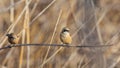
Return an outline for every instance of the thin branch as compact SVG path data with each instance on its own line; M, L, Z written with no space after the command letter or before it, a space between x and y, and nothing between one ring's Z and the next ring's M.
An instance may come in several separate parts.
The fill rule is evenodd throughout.
M96 46L97 44L90 46L88 45L84 45L78 44L78 46L76 46L65 44L10 44L12 45L7 45L4 47L0 48L0 50L6 49L9 48L15 47L28 46L47 46L60 47L73 47L78 48L91 47L107 47L114 46L114 44L110 44L106 45L102 44L104 45L100 45L98 44L100 46ZM80 45L81 45L81 46L80 47Z

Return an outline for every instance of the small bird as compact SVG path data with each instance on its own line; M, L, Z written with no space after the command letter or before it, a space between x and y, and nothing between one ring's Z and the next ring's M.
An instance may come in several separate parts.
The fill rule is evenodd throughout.
M60 40L61 40L63 44L71 44L72 40L71 35L70 37L69 29L66 27L64 27L61 32L60 35Z
M8 36L8 42L12 44L18 44L19 40L19 36L15 35L14 33L10 33L10 34L5 35Z

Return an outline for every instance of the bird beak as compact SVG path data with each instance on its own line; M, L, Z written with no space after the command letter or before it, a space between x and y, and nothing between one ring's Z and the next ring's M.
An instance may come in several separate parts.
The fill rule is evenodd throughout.
M6 36L9 36L9 34L6 34Z

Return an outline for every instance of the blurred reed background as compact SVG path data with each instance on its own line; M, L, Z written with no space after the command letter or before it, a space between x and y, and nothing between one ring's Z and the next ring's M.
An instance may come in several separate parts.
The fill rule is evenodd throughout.
M3 47L9 44L7 40L6 34L9 33L14 32L15 34L19 34L21 37L20 44L29 43L35 43L39 44L41 43L52 44L54 43L61 44L59 37L61 30L65 26L69 28L73 41L71 45L73 46L82 45L84 44L89 46L96 45L94 46L105 45L114 44L113 46L109 47L98 47L90 48L92 47L78 48L71 48L67 47L61 48L61 47L39 46L31 46L17 47L8 49L0 50L0 68L120 68L120 48L119 44L120 14L120 1L118 0L0 0L0 47Z

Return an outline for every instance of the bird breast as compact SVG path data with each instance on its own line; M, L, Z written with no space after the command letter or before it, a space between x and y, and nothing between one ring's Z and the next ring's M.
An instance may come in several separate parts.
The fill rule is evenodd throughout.
M71 42L72 40L70 35L69 32L64 32L62 33L61 34L61 38L60 38L63 43L66 44L71 44Z
M8 38L8 41L12 44L18 44L18 40L20 39L17 38Z

